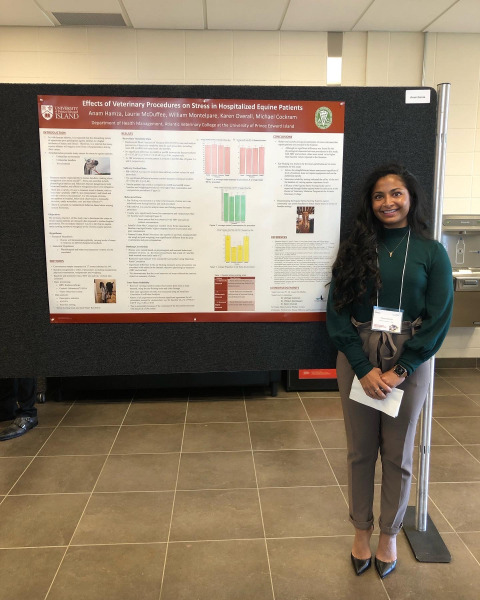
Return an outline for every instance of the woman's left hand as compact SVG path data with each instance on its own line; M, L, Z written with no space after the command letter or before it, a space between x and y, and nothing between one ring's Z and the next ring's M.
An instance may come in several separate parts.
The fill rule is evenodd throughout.
M381 374L381 378L383 382L391 388L395 388L396 387L405 381L405 377L400 377L391 369Z

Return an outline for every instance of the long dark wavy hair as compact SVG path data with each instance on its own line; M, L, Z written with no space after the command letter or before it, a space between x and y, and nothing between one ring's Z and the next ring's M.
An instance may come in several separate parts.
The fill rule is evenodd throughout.
M341 245L331 271L335 280L333 296L334 309L338 311L354 302L361 301L367 290L367 286L373 282L370 299L373 305L377 293L382 284L377 262L377 242L384 225L375 217L372 208L372 192L375 185L378 180L388 175L396 175L401 178L409 193L410 199L410 207L407 218L412 233L429 238L427 221L425 215L426 196L417 179L405 168L401 164L391 163L382 166L374 170L366 179L361 194L361 204L350 235Z

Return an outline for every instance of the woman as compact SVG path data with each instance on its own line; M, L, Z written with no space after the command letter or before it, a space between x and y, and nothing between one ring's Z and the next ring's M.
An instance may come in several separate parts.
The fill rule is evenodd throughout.
M370 539L374 529L373 502L375 464L380 450L382 466L380 533L374 564L381 579L394 570L397 558L395 537L401 528L409 497L412 473L414 439L417 421L427 394L429 382L429 369L426 361L437 352L447 332L451 317L453 298L452 270L448 256L441 244L429 238L423 213L424 195L415 177L399 165L393 164L379 168L368 177L363 190L361 207L349 238L342 243L332 270L333 276L327 309L327 330L338 351L337 374L347 435L350 520L356 528L351 557L355 572L360 575L371 566ZM355 374L368 397L378 400L384 399L396 387L404 391L398 416L394 418L348 398ZM378 330L372 330L372 317Z

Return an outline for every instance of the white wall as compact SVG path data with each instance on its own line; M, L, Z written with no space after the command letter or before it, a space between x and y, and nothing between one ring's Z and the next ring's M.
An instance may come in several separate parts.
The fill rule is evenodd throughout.
M448 128L444 209L444 213L463 214L480 214L480 34L427 34L425 44L425 84L435 87L440 83L447 82L451 84L450 106ZM439 358L464 357L480 357L480 328L451 328L438 355Z
M443 82L451 83L451 90L447 146L447 156L444 213L465 213L480 214L480 96L479 92L480 76L480 34L427 34L425 48L425 84L434 87Z
M171 31L104 28L14 28L0 27L0 82L172 84L326 85L326 71L327 33L215 31Z
M7 83L72 83L272 85L326 86L327 33L319 32L167 31L99 28L0 27L0 81ZM348 32L344 34L342 84L349 86L415 86L426 85L436 88L439 83L451 82L451 102L448 139L444 213L480 213L480 34L431 34L392 32ZM480 357L480 328L452 328L438 356L443 357Z

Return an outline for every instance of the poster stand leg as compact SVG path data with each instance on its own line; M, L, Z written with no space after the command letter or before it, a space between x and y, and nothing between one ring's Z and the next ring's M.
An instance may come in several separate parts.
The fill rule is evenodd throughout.
M409 506L405 515L403 529L415 557L419 562L442 563L447 563L451 562L451 556L437 529L427 512L431 432L434 380L434 358L429 360L430 374L430 383L426 401L421 416L420 426L421 434L419 446L418 476L417 483L416 507Z
M419 562L440 563L447 563L451 562L451 555L436 527L427 513L427 525L425 531L420 531L416 529L415 520L415 506L409 506L405 515L403 529L415 557Z
M419 446L419 466L417 488L417 502L416 507L408 507L404 520L404 532L416 558L419 562L446 563L451 562L451 555L427 512L432 415L434 380L434 357L430 361L430 385L426 400L421 417L421 438ZM438 86L437 135L434 190L434 239L441 241L443 193L446 151L447 127L450 84L444 83Z

